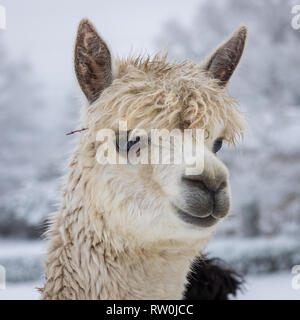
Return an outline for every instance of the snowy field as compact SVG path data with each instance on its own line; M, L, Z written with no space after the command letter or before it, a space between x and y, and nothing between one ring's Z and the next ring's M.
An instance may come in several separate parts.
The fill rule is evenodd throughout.
M300 290L293 290L291 285L292 275L284 273L276 273L274 274L269 274L257 276L249 276L246 278L247 284L244 290L244 293L240 293L237 299L242 300L300 300ZM0 290L0 300L14 299L21 300L39 299L39 294L35 288L40 287L42 283L38 282L30 282L28 283L8 284L6 290Z
M0 289L0 300L13 299L20 300L39 299L39 294L36 288L42 287L41 275L42 277L42 257L46 251L46 242L42 241L11 241L0 239L0 265L6 266L6 276L7 280L6 289ZM291 270L281 271L273 273L258 273L253 272L246 276L246 281L243 292L239 293L237 299L243 300L247 299L252 300L256 299L261 300L278 300L285 299L300 300L300 289L296 290L292 289L292 280L295 275L291 274ZM239 246L233 246L233 244L226 240L212 242L209 247L209 252L215 256L223 258L227 257L232 265L238 266L238 257L245 261L250 261L245 254L246 251L249 258L251 255L251 248L254 247L256 253L261 252L262 255L266 255L266 251L270 251L274 250L270 246L271 241L266 241L261 239L253 242L250 247L247 240L240 241ZM272 241L279 253L285 249L286 252L289 246L291 248L293 243L283 239L280 240L282 247L276 241ZM228 253L231 252L231 257Z
M292 275L285 273L275 273L273 274L263 274L256 276L251 275L246 277L247 282L244 293L239 293L238 300L300 300L300 289L296 290L292 289Z
M0 288L0 300L35 300L39 299L39 292L35 289L41 286L41 283L36 282L32 283L33 282L29 282L27 283L9 283L6 285L6 289L2 290Z

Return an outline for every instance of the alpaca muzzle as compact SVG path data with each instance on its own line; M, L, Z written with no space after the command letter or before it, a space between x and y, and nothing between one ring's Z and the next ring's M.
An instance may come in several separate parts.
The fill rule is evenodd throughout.
M222 175L213 179L210 179L205 175L193 176L182 176L182 182L184 186L183 197L174 204L179 217L186 222L203 227L208 227L213 225L228 214L230 209L230 194L226 175Z

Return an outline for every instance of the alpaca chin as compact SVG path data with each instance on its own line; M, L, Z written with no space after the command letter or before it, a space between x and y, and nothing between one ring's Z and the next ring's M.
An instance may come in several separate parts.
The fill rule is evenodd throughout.
M176 208L177 210L178 215L181 219L187 223L192 224L196 226L203 227L201 228L211 227L218 223L219 219L218 218L214 218L211 214L206 217L199 217L191 215L190 214L185 212L180 209Z

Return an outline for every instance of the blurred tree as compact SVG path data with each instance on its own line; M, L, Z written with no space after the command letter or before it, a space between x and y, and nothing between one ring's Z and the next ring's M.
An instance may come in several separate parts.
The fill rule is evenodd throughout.
M73 120L67 115L74 102L68 101L63 107L54 103L53 97L46 98L43 88L37 80L30 64L23 59L18 61L11 59L0 37L0 126L1 130L0 143L0 236L28 237L37 237L41 234L42 224L49 212L54 210L53 204L57 196L59 183L57 179L61 174L61 161L66 152L67 144L70 140L65 138L64 123L68 126Z
M4 49L3 41L0 45L0 116L1 136L0 143L1 155L0 153L1 172L0 193L3 195L13 187L20 187L20 174L22 174L24 180L28 178L32 175L32 168L39 162L39 158L36 152L36 147L41 138L40 129L41 126L38 120L43 111L43 105L39 93L40 87L33 78L33 74L29 64L23 61L12 61Z
M260 215L259 208L257 201L253 200L252 202L248 203L245 204L242 209L241 216L241 222L242 234L246 237L256 237L260 235L259 223L259 219Z

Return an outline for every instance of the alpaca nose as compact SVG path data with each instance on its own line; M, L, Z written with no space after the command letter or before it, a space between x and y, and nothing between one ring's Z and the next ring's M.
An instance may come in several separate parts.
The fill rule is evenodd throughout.
M225 217L228 214L230 206L230 200L228 192L227 174L220 174L217 176L208 175L204 173L205 174L198 175L194 175L184 176L183 179L187 188L188 192L188 196L186 196L188 204L188 209L187 211L192 213L192 215L200 217L206 217L211 216L217 219Z
M226 188L227 184L227 179L225 175L221 175L212 177L204 172L205 173L203 173L199 175L194 175L184 176L183 179L188 181L201 189L210 193L213 194L220 191L225 188Z

